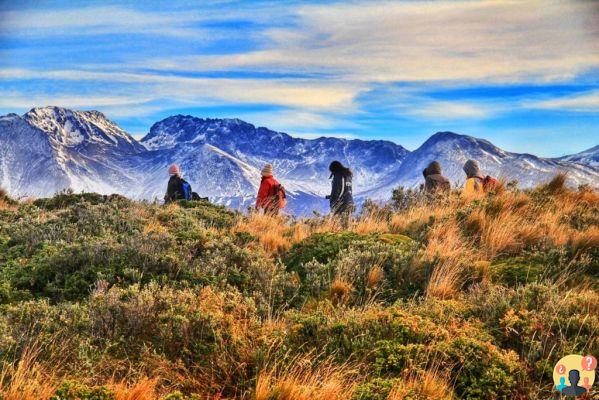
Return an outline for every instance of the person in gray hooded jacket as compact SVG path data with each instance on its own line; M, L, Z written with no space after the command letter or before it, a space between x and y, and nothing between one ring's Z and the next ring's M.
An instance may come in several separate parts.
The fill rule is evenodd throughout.
M450 189L450 183L448 179L442 175L441 164L437 161L432 161L423 171L423 175L425 179L424 191L428 194L439 193L449 193Z

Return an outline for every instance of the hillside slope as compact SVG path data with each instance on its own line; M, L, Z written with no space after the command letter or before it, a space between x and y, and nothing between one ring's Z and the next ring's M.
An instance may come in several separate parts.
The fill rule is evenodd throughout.
M416 393L421 400L471 400L552 398L554 367L565 354L599 354L599 247L599 194L588 190L569 191L560 179L531 191L512 190L470 202L454 192L444 202L432 203L417 195L393 209L373 209L341 229L336 221L324 218L290 220L255 214L245 215L205 202L177 202L166 206L95 194L63 194L20 204L0 193L0 377L0 398L33 400L68 399L121 399L176 400L217 399L245 400L286 399L281 393L304 393L300 399L353 400L397 400L397 393Z

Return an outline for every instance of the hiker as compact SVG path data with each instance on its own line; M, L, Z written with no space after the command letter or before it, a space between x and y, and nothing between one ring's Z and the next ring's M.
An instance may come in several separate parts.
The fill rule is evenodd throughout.
M286 205L286 193L284 187L273 177L273 168L271 164L266 164L261 171L262 178L257 197L256 206L256 210L264 210L264 214L274 215L278 215L279 211Z
M432 161L423 171L423 175L425 179L424 190L426 194L445 193L450 193L450 183L448 179L442 175L441 164L437 161Z
M180 169L178 165L174 164L169 167L168 171L170 178L168 182L167 191L164 198L165 204L169 203L173 201L182 200L193 200L193 194L191 185L182 178Z
M354 212L354 205L352 193L352 173L350 169L344 166L338 161L334 161L329 165L329 170L331 173L329 179L332 179L332 190L330 196L327 196L330 202L331 212L335 215L342 215L348 217Z
M474 160L469 160L464 164L463 169L467 176L464 191L465 194L485 193L490 192L497 191L501 188L501 184L496 179L489 176L482 176L478 163Z

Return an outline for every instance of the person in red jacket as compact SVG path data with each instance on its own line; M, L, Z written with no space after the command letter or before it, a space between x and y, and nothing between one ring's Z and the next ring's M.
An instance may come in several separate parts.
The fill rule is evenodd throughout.
M285 203L285 193L284 189L280 184L273 176L273 168L271 164L266 164L261 171L262 178L258 193L256 204L256 210L264 210L264 212L273 215L277 215L280 209L284 207Z

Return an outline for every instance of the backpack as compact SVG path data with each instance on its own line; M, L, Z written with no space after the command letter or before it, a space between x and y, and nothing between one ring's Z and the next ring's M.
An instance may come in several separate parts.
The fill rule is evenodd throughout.
M500 184L498 180L488 175L482 179L483 190L485 193L493 191L499 188Z
M274 185L273 190L273 199L272 204L277 206L280 209L285 207L287 202L286 197L286 191L284 187L279 183L278 183Z
M192 200L195 201L209 201L209 198L207 197L203 197L199 196L199 194L195 192L192 192Z
M192 200L192 198L193 198L191 185L187 182L183 180L181 186L182 184L183 194L183 198L186 200Z

